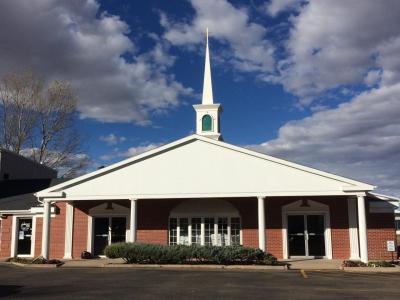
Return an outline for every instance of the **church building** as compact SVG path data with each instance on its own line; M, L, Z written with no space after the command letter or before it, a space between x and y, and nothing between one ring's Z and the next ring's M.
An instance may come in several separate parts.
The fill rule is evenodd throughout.
M204 80L202 102L194 107L196 114L196 133L90 173L50 187L35 193L37 204L28 210L5 210L0 207L1 226L0 237L0 257L24 256L31 257L41 255L45 258L78 259L84 250L102 257L106 245L120 241L175 245L182 244L215 245L219 246L240 245L262 249L281 259L298 257L336 259L350 259L363 261L391 259L392 253L387 251L387 242L396 240L394 224L394 213L391 205L373 194L373 185L314 169L224 142L220 128L221 105L214 102L211 75L208 35L206 41Z

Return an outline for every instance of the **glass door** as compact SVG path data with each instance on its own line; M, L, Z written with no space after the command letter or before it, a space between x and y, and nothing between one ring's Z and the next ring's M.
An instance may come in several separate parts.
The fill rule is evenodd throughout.
M321 257L325 256L325 219L324 215L287 215L288 225L288 248L289 256Z
M111 220L111 243L125 242L126 240L126 218L124 217L112 217Z
M18 218L18 232L17 251L17 255L31 255L32 235L32 218Z
M107 217L98 217L94 218L94 237L93 254L96 256L100 255L104 255L104 251L105 247L109 244L109 218Z
M93 233L94 237L93 238L94 245L93 246L93 254L96 256L100 255L104 255L104 250L106 246L112 243L122 242L126 242L126 217L95 217L93 224L94 228Z
M325 241L324 230L325 232L324 215L307 215L307 229L308 251L308 256L312 256L321 257L325 256Z
M289 256L306 256L305 232L305 222L304 215L287 215L288 225L288 244Z

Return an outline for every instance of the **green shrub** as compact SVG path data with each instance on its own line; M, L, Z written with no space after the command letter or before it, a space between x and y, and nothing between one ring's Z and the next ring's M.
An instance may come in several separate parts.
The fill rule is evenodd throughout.
M395 267L394 262L382 261L370 262L367 264L360 261L358 261L344 260L342 264L343 267Z
M274 256L259 249L237 246L230 246L220 247L216 246L182 245L162 245L135 243L116 243L106 247L105 251L105 255L110 258L122 258L128 263L151 264L197 264L201 263L214 264L248 264L271 265L278 265L277 259Z
M378 261L374 262L369 262L368 265L370 267L395 267L394 263L393 262L383 261Z

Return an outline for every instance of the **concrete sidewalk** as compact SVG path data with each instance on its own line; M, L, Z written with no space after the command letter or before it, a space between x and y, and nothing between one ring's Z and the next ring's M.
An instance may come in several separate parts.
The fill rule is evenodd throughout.
M289 265L289 269L296 270L302 270L300 269L307 270L341 270L342 268L342 264L343 260L317 259L306 259L302 258L300 259L293 259L283 260L282 262L288 263Z

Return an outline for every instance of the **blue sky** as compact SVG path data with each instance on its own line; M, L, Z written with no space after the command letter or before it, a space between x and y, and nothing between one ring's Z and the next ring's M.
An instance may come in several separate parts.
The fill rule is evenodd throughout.
M0 75L29 68L48 82L58 78L70 81L80 99L76 124L86 138L85 151L92 161L91 169L112 163L190 134L195 130L195 115L192 105L200 102L204 67L204 29L209 26L210 38L214 99L223 105L222 132L225 141L296 162L378 185L379 191L396 195L400 193L400 62L400 2L393 0L374 1L340 0L272 0L268 1L198 0L140 1L82 0L64 1L50 0L26 2L9 0L0 3Z

